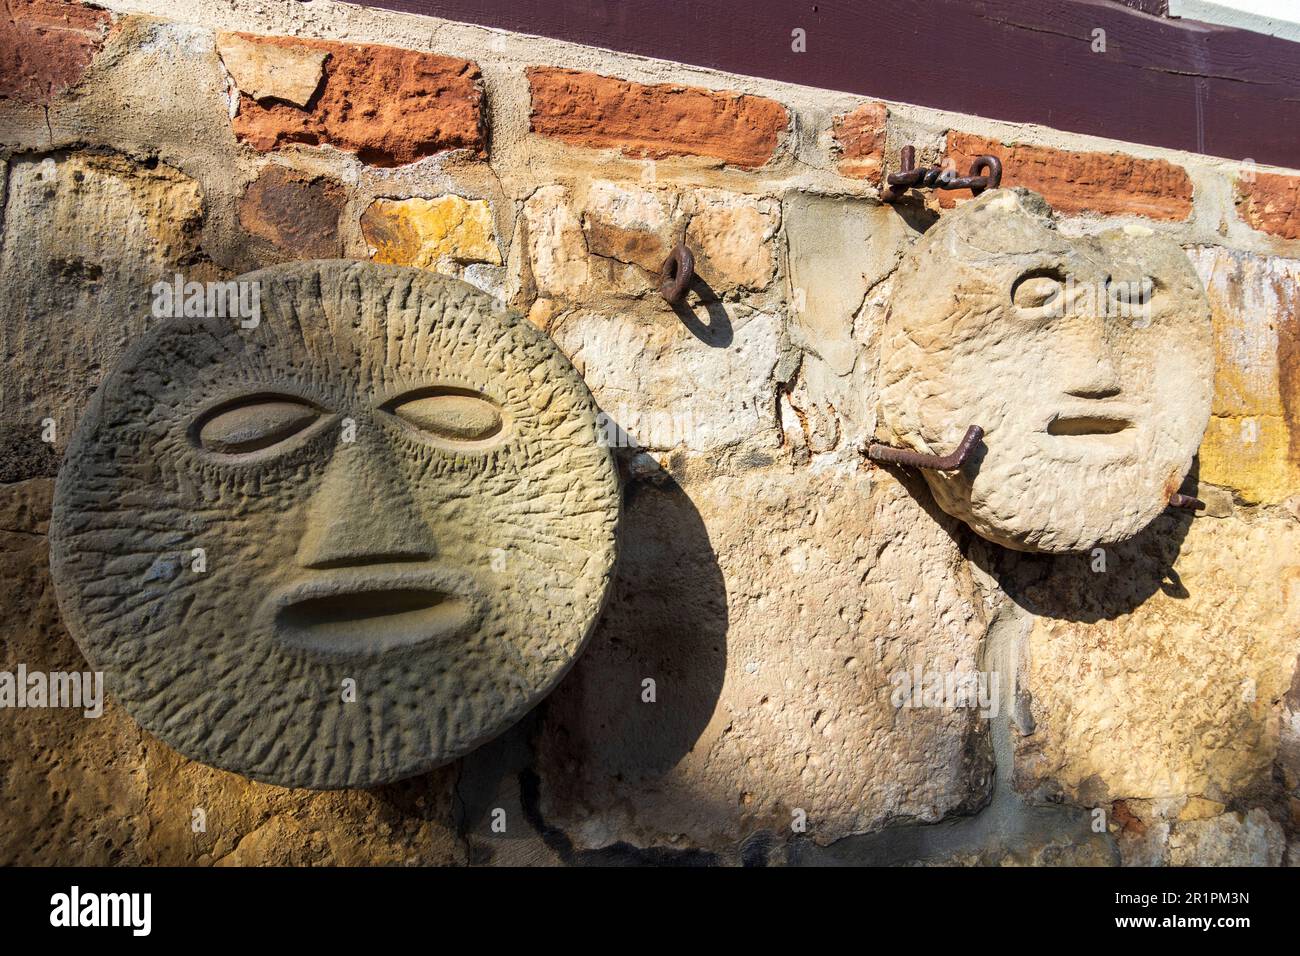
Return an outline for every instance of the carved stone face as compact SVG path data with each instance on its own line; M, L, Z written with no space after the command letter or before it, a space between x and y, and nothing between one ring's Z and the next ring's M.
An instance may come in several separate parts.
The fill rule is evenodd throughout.
M959 472L923 472L939 505L989 540L1019 550L1064 552L1125 540L1143 529L1165 506L1189 469L1209 417L1213 359L1209 310L1203 289L1185 254L1175 243L1139 226L1079 239L1059 234L1040 198L1022 191L994 190L946 215L917 243L899 271L884 334L881 381L882 416L891 443L938 455L952 451L972 423L985 429L984 443Z
M244 330L235 319L182 320L157 327L108 375L71 443L56 489L51 562L63 617L93 667L105 670L110 691L144 727L192 758L272 783L317 788L365 786L409 776L462 755L506 729L550 690L578 654L593 627L611 580L620 497L610 453L599 442L595 406L581 378L546 336L466 284L410 269L324 261L279 267L241 277L261 284L262 323Z

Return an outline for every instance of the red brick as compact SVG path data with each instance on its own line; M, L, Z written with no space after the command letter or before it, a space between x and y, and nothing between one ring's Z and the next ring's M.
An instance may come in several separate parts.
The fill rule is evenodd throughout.
M833 124L833 134L838 154L838 169L841 174L849 177L877 181L881 174L886 136L887 107L882 103L873 102L861 105L849 113L835 117Z
M2 0L4 13L0 17L0 99L14 99L27 102L49 104L60 92L78 83L102 44L112 17L107 11L68 0Z
M1237 207L1242 219L1254 229L1287 239L1300 239L1300 177L1266 173L1256 173L1253 181L1239 180L1237 186Z
M263 152L291 144L328 145L356 153L365 163L377 166L400 166L449 149L468 149L482 156L485 152L483 87L478 66L471 61L379 45L362 45L283 37L239 36L254 42L328 52L321 86L304 108L278 100L258 101L241 92L239 110L232 123L237 137Z
M1187 220L1192 210L1193 186L1185 170L1164 160L1142 159L1118 153L1078 152L1026 145L1005 145L999 141L949 130L946 153L956 164L958 172L964 176L975 156L988 153L998 157L1003 163L1002 186L1024 186L1043 195L1056 210L1066 213L1092 213L1102 215L1129 215L1161 220ZM940 192L940 205L951 207L962 194L955 192Z
M788 111L779 103L762 97L669 84L646 85L590 73L550 67L532 67L527 72L531 86L531 130L576 146L620 149L627 156L658 159L670 156L705 156L746 168L761 167L772 157L788 124Z

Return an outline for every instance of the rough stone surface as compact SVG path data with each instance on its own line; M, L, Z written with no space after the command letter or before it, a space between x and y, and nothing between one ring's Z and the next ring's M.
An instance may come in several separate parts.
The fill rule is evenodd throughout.
M938 521L893 479L872 480L865 471L813 473L776 467L686 486L638 487L629 502L626 525L631 533L610 605L589 650L547 704L538 744L543 818L583 848L616 843L733 849L752 833L766 831L778 845L793 836L796 809L807 814L805 837L823 845L846 835L913 820L930 822L980 806L991 783L986 721L973 708L896 707L891 699L900 673L919 667L959 673L974 673L985 622L970 572L952 538L952 522ZM656 702L642 701L645 679L655 681Z
M673 156L703 156L741 167L761 167L771 159L789 122L786 109L775 101L755 96L668 84L646 85L591 73L551 67L530 67L527 72L532 96L531 131L578 146L621 150L625 155L657 159Z
M1164 160L1141 159L1118 153L1076 152L1029 145L1005 145L999 141L950 130L947 142L947 155L964 175L976 155L996 155L1003 163L1002 187L1023 186L1041 194L1060 212L1148 217L1157 220L1187 220L1192 210L1193 188L1186 170ZM950 207L958 202L963 193L939 191L939 204Z
M735 196L698 191L690 195L684 205L691 218L686 231L686 243L695 255L695 273L716 291L735 289L762 290L769 286L775 275L776 258L773 238L779 225L779 206L773 199Z
M317 51L327 54L321 91L303 108L276 99L261 101L241 91L238 114L231 120L237 136L261 152L294 144L329 145L355 153L364 162L378 166L400 166L447 150L462 149L480 155L487 148L483 127L484 94L478 66L471 61L385 46L351 44L293 38L238 35L249 44L287 48L299 53Z
M1213 819L1183 823L1175 826L1170 835L1170 864L1176 866L1280 866L1286 846L1285 833L1262 809L1256 808L1246 813L1227 813Z
M581 220L573 208L568 191L562 185L546 185L534 191L523 204L521 219L526 240L531 275L538 294L544 297L574 299L582 297L592 279L592 269Z
M303 259L336 257L340 254L339 219L345 200L345 194L341 184L328 178L308 175L278 165L270 165L250 184L241 198L239 209L240 224L250 233L265 239L290 256Z
M663 262L678 243L684 242L695 256L695 276L689 302L715 304L720 298L763 304L766 300L753 297L772 288L778 271L781 206L774 198L703 188L680 193L671 186L597 180L577 189L556 182L533 191L522 205L521 230L529 283L538 296L598 307L612 297L641 299L657 296ZM712 325L707 314L700 322Z
M346 4L101 0L111 15L85 4L30 0L0 16L0 457L0 669L83 670L89 666L58 612L44 543L59 460L104 372L153 325L150 286L159 279L223 280L290 258L376 255L376 220L389 229L384 255L458 277L526 315L579 364L600 404L596 419L627 482L618 582L590 645L547 702L455 763L394 784L332 791L286 790L191 760L142 728L110 690L103 714L0 707L0 863L585 865L666 863L990 865L1232 863L1300 865L1300 682L1295 573L1300 484L1293 444L1296 171L1250 175L1221 159L1161 151L1166 163L1134 158L1131 144L1076 147L1078 137L900 103L886 111L862 98ZM1207 503L1195 517L1171 510L1102 555L1026 555L984 541L939 509L920 474L864 463L865 442L881 436L878 364L901 255L971 200L965 193L926 191L892 207L875 201L885 127L891 151L912 142L926 163L990 148L1007 159L1008 182L1036 185L1072 214L1059 231L1095 235L1136 214L1188 251L1209 292L1215 369L1211 423L1182 489ZM1006 675L999 714L891 706L898 661L934 660L939 671ZM285 396L240 413L203 436L228 448L310 417ZM694 249L701 276L684 306L670 307L657 293L659 266L678 241ZM480 406L453 392L440 410L405 409L465 437L492 425ZM548 76L559 96L533 120L528 67L549 62L591 72ZM292 570L308 520L287 513L265 559ZM462 211L476 235L405 227ZM225 511L196 508L178 535ZM455 57L481 63L443 72L429 61ZM1186 372L1177 342L1156 360ZM220 547L205 574L232 574ZM413 216L409 196L447 207ZM176 471L141 470L152 490ZM316 482L311 446L297 478ZM230 482L198 485L223 502ZM655 704L641 699L648 676L657 679Z
M854 338L854 321L868 293L891 274L908 245L910 231L892 208L877 206L864 209L857 203L826 197L797 194L786 200L784 209L791 301L794 313L791 334L798 345L821 358L837 376L849 374L865 344Z
M112 17L108 11L71 0L5 0L0 19L0 100L11 99L47 105L60 93L79 82L91 61L102 45Z
M651 275L657 274L668 255L679 240L681 232L676 196L661 187L657 189L607 181L595 181L588 189L581 216L582 227L587 249L591 255L638 267Z
M882 346L881 407L890 443L941 456L956 447L971 424L984 428L983 448L956 472L924 471L939 506L994 542L1020 550L1075 551L1131 538L1163 511L1188 472L1210 413L1212 353L1208 308L1199 280L1179 246L1141 226L1073 240L1059 233L1039 199L1024 191L993 190L947 215L918 242L899 270Z
M4 709L5 733L0 738L0 809L6 824L0 831L0 857L6 864L74 862L96 865L132 861L133 847L148 827L142 810L147 778L138 770L143 754L138 732L110 701L100 718L87 719L81 710L62 708ZM33 671L84 672L88 667L62 627L49 577L46 537L54 482L48 478L0 486L0 580L7 596L0 631L1 669L13 674L21 663Z
M603 412L639 446L650 449L713 452L745 442L768 447L777 444L773 378L778 359L780 321L771 314L734 309L725 348L693 336L672 313L648 324L635 314L620 312L603 314L578 309L557 316L549 332L587 382Z
M234 80L238 90L257 100L279 99L298 107L305 107L320 85L323 74L323 65L329 54L325 50L269 44L236 34L220 34L215 41L222 61Z
M502 260L494 235L491 211L486 200L469 200L456 195L445 195L433 199L415 198L399 200L379 199L370 205L361 218L362 233L373 251L372 257L375 262L437 270L443 260L459 263L479 262L500 265Z
M149 786L143 812L150 829L139 850L144 862L161 865L268 866L395 866L464 864L464 851L453 826L455 771L449 768L379 787L322 792L284 788L249 781L237 775L191 761L144 734L144 769ZM203 809L204 832L194 833L194 809Z
M858 413L861 409L852 407L852 396L844 393L846 380L829 372L822 361L813 355L802 355L799 371L793 379L782 383L778 399L778 418L782 433L782 445L789 450L793 461L807 465L814 456L832 453L859 436L846 434L851 427L866 428ZM857 375L846 382L861 384Z
M610 452L601 445L590 394L548 339L465 284L423 272L361 263L328 262L279 267L242 277L260 286L263 314L254 330L227 319L178 320L153 329L111 372L82 421L59 474L51 535L51 565L64 621L113 694L140 724L188 756L268 782L315 788L368 786L407 777L455 759L508 728L551 689L588 639L612 572L619 498Z
M1029 639L1027 689L1031 696L1035 731L1020 741L1016 763L1017 785L1024 790L1095 807L1113 800L1199 797L1221 803L1267 778L1278 750L1277 701L1289 688L1297 654L1295 636L1300 625L1300 525L1288 518L1201 519L1173 513L1157 520L1143 535L1105 551L1103 572L1093 554L1048 559L1011 555L1002 582L1035 617Z
M198 276L198 234L203 215L203 194L197 183L166 164L143 165L114 154L60 153L22 157L11 162L4 214L5 235L23 240L4 242L0 252L0 366L0 405L10 423L34 430L48 417L56 423L56 447L61 450L105 369L151 321L152 284L179 271Z
M833 134L838 153L837 167L841 175L878 182L881 177L888 111L884 103L864 103L849 113L835 117L833 124Z
M1300 177L1267 173L1256 173L1252 180L1237 180L1237 206L1242 219L1255 229L1290 240L1300 239Z
M1213 317L1216 358L1212 415L1200 453L1201 477L1206 481L1235 489L1237 496L1249 502L1278 503L1300 490L1300 262L1203 246L1190 253L1205 286Z

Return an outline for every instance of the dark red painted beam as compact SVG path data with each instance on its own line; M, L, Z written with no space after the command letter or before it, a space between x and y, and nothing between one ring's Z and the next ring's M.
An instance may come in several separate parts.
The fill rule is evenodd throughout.
M1300 167L1300 44L1252 32L1154 16L1105 0L647 0L367 0L366 5L441 17L748 75L1134 142L1289 167ZM792 52L790 35L796 27L807 31L807 53ZM1092 53L1093 30L1105 30L1106 53Z

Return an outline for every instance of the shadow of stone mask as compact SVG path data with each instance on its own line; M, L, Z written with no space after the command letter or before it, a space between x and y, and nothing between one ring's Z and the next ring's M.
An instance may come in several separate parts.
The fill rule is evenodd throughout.
M990 541L1022 551L1069 552L1132 538L1162 511L1188 471L1209 419L1213 365L1210 315L1204 289L1179 245L1138 225L1078 239L1060 234L1043 199L1024 190L993 190L947 214L915 244L898 272L884 332L880 383L881 417L889 443L935 455L953 450L972 423L984 428L984 441L958 472L923 471L938 505Z
M240 329L238 319L177 320L153 329L108 375L80 423L58 477L51 534L51 564L63 619L92 666L105 671L111 692L142 726L189 757L269 783L312 788L363 787L407 777L457 758L508 728L556 685L587 641L606 596L614 565L620 498L613 458L598 439L596 407L582 379L548 337L468 284L412 269L331 260L275 267L240 277L260 284L263 317L255 329Z

